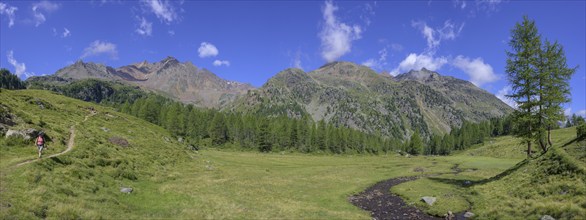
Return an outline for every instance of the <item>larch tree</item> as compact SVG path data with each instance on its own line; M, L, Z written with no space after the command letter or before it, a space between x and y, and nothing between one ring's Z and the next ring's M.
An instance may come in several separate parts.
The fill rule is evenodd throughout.
M507 51L506 71L512 88L512 94L507 96L517 103L517 108L513 114L513 118L517 125L518 130L515 132L517 136L521 137L527 145L527 155L531 156L531 149L532 143L536 135L538 121L535 116L538 105L539 107L538 96L539 95L537 78L538 74L538 63L541 44L540 36L534 21L525 16L521 23L517 23L511 33L512 35L509 44L511 51Z

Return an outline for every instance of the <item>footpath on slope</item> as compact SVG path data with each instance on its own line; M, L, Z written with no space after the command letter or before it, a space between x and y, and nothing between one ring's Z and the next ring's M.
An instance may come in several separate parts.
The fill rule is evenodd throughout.
M70 134L66 150L65 150L61 152L44 157L40 158L26 160L15 165L12 167L20 167L20 166L35 162L36 161L43 158L51 158L59 156L64 154L72 150L74 146L75 132L75 125L70 126ZM88 120L88 118L98 113L96 111L92 111L88 116L87 114L82 122L84 122Z
M415 207L406 203L401 197L390 192L391 187L410 181L413 181L425 176L419 176L399 177L386 180L379 182L360 193L349 197L350 203L362 209L370 212L373 219L380 220L412 219L425 220L433 220L444 219L439 217L429 215ZM459 213L454 213L454 219L468 219L464 217L464 212Z

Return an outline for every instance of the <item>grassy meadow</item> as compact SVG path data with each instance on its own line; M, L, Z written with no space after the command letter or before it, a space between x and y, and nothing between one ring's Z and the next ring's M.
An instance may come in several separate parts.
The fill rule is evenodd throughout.
M369 219L371 214L348 203L348 197L360 192L377 182L394 177L452 172L458 170L458 174L435 175L399 185L392 190L431 214L441 215L449 210L457 212L471 208L478 215L489 218L515 217L519 218L540 216L544 212L556 217L576 218L585 216L586 205L584 175L578 175L584 167L583 156L568 156L564 149L558 149L533 160L523 162L526 157L522 147L513 137L501 137L452 156L407 157L396 154L380 155L313 155L294 153L268 153L209 150L194 151L158 126L107 108L42 91L29 90L19 91L1 91L0 102L19 118L18 128L40 128L50 136L48 155L64 151L69 135L69 128L74 124L76 131L75 146L71 152L54 158L44 159L19 167L14 165L22 161L35 158L36 149L33 144L0 138L0 219L65 218L118 218L141 219L145 218L238 219ZM575 138L575 129L556 130L556 147L560 147ZM420 196L435 196L439 199L431 208L420 201ZM542 170L536 164L561 167L566 171ZM564 147L580 153L580 143L575 142ZM130 194L120 192L120 187L132 187L134 191ZM498 179L489 179L508 170L511 174ZM84 122L92 107L98 112ZM129 142L127 146L113 140L122 140ZM538 180L533 174L544 173ZM44 108L39 107L39 103L46 103ZM564 189L565 194L560 194L559 189ZM467 180L472 184L464 186ZM533 187L541 183L541 188Z

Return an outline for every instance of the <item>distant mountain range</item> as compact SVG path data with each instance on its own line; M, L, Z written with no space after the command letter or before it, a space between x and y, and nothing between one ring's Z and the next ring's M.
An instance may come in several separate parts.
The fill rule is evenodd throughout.
M68 81L93 78L136 85L146 90L162 93L185 103L192 103L198 106L245 113L259 114L271 117L278 116L286 116L294 118L310 117L315 121L323 120L338 126L345 126L400 139L411 136L414 131L419 131L425 138L433 134L443 134L449 132L451 128L460 126L465 120L475 122L505 115L512 112L511 108L493 95L469 82L424 69L411 71L394 77L388 74L380 74L367 67L348 62L335 62L327 64L314 71L308 72L293 68L284 70L270 79L260 88L256 89L249 84L225 80L220 78L208 70L198 68L189 62L182 63L172 57L168 57L159 62L151 63L145 61L117 68L109 67L101 64L78 62L59 70L53 76L37 77L30 80L39 81Z
M109 67L102 64L78 62L57 71L54 75L64 79L71 79L75 80L93 78L97 79L118 81L140 86L141 88L162 93L185 103L191 103L202 107L215 108L219 108L231 102L241 95L254 88L249 84L241 83L222 79L206 69L199 69L190 62L181 63L176 59L172 57L168 57L158 62L152 63L145 61L116 68Z

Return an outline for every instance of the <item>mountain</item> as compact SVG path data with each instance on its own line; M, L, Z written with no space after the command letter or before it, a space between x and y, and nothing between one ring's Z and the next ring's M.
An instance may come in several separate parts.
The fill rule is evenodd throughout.
M307 73L299 69L287 69L279 73L257 90L251 91L225 108L229 110L273 116L285 115L291 117L310 117L317 121L323 120L338 126L346 126L373 133L380 133L384 135L401 139L410 136L415 130L428 137L432 134L443 134L450 131L452 127L458 127L465 121L477 122L509 114L513 110L493 95L468 82L424 69L405 73L396 77L386 74L379 74L367 67L348 62L333 62Z
M185 103L195 104L202 107L219 108L233 101L238 96L253 88L250 84L246 84L222 79L213 73L206 69L201 69L189 62L182 63L172 57L168 57L158 62L150 63L146 61L116 68L109 67L102 64L88 63L80 61L59 70L53 76L53 82L56 77L61 78L67 81L93 78L97 79L122 82L140 86L145 89L160 92ZM33 77L31 81L37 81L44 77Z

